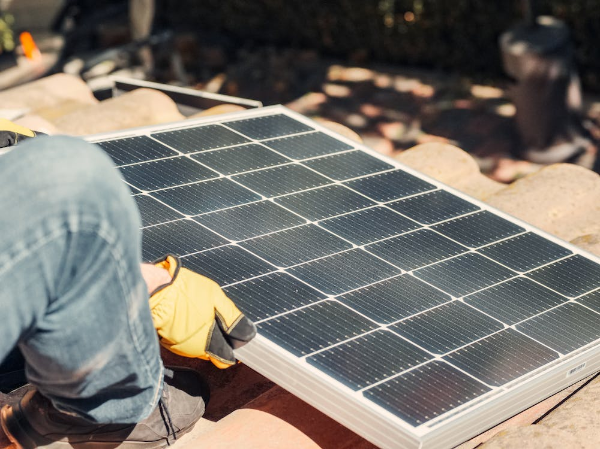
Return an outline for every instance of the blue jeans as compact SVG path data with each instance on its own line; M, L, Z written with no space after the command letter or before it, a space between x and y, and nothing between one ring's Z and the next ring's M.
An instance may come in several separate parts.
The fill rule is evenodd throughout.
M27 379L59 409L99 423L135 423L147 417L157 405L162 389L163 370L157 337L149 311L147 287L140 273L141 250L140 217L134 201L108 156L96 146L75 138L61 137L41 137L23 142L0 159L0 362L17 344L25 356Z

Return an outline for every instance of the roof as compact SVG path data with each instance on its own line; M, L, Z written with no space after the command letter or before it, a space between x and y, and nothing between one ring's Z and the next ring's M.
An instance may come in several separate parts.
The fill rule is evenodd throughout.
M424 143L403 152L393 152L389 144L366 136L366 142L409 166L595 254L600 256L600 176L583 167L566 164L554 164L508 183L500 183L481 173L478 162L468 153L455 146L441 142ZM191 432L177 443L177 447L246 448L313 448L334 449L352 448L365 449L375 447L368 442L246 366L240 364L227 370L218 370L208 362L181 358L165 351L162 356L166 364L187 365L203 373L212 387L212 398L204 417ZM81 135L154 124L184 119L172 101L162 93L148 89L141 89L99 103L80 79L59 73L0 93L0 103L5 108L27 108L30 112L16 122L42 132ZM459 447L472 448L486 440L485 448L595 447L600 429L598 406L600 399L600 379L581 381ZM354 139L362 139L357 133L336 122L320 120L332 129ZM304 98L287 105L300 112L308 113L314 106L309 99ZM208 115L236 110L240 107L223 105L199 114ZM7 447L8 443L0 431L0 449ZM8 399L0 395L0 403Z

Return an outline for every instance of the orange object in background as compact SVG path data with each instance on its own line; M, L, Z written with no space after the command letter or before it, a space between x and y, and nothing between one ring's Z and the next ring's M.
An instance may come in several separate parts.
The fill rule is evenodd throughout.
M32 61L38 60L42 56L30 32L22 32L20 35L20 42L24 53L27 58Z

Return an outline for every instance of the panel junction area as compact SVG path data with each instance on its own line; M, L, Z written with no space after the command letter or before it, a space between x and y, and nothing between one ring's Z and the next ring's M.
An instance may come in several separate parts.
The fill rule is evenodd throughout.
M475 435L600 368L600 266L596 258L336 134L282 107L272 107L202 120L91 137L112 157L138 204L143 222L143 256L148 262L170 252L182 257L185 266L217 281L238 306L259 328L259 337L237 353L244 362L381 447L451 447Z

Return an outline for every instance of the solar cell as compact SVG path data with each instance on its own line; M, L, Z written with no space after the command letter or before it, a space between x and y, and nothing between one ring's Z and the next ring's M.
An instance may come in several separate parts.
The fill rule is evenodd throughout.
M321 226L350 241L358 245L362 245L403 233L418 228L419 224L396 213L384 207L376 207L336 217L318 222Z
M204 126L161 132L152 134L152 137L184 153L191 153L250 142L250 140L220 125L208 125Z
M591 373L600 362L600 267L596 260L484 205L399 166L358 144L349 144L318 124L313 124L280 106L136 131L95 137L120 167L139 207L143 226L143 255L148 261L170 252L183 256L183 265L217 281L241 309L259 324L259 338L236 352L241 360L381 446L432 449L454 446Z
M328 297L289 275L281 272L276 272L227 287L223 290L249 318L257 322L298 308L324 299Z
M418 222L426 225L430 225L476 211L481 209L479 207L463 199L444 190L438 190L426 193L390 203L387 206Z
M307 358L308 362L353 389L358 390L383 380L408 369L432 359L431 355L409 342L386 330L378 330L320 352Z
M263 146L256 144L250 144L210 151L206 151L190 155L192 159L196 160L218 172L225 175L229 175L277 165L289 162L290 160L274 152Z
M292 159L298 160L305 159L352 149L353 147L339 140L320 132L305 134L266 141L263 144Z
M307 355L353 337L374 330L377 326L372 322L335 301L326 300L271 319L258 324L259 332L268 339L274 341L285 349L298 356Z
M306 220L270 201L261 201L197 216L194 219L211 229L232 240L242 240L300 225L306 223Z
M258 237L243 242L239 245L279 267L287 267L352 248L352 244L347 242L315 225L310 224L303 226L297 227Z
M524 228L487 211L483 211L450 220L432 227L436 231L458 242L471 248L476 248L511 236L519 233L524 232Z
M336 298L341 302L379 323L384 324L391 323L447 302L451 300L450 296L419 280L410 275L405 274L352 291Z
M205 276L215 281L222 286L238 282L265 274L270 272L275 271L275 267L251 254L239 247L234 245L229 245L206 251L182 258L184 266Z
M253 139L261 140L309 131L313 131L313 128L289 117L281 114L250 118L241 120L229 121L223 123L228 127Z
M495 386L501 386L558 358L558 353L512 329L506 329L456 351L444 357L448 362L481 380L488 385Z
M577 299L578 303L590 308L596 312L600 313L600 289L593 292L585 295Z
M459 301L453 301L410 318L404 320L388 328L430 352L439 355L444 354L505 328L501 323Z
M183 218L183 215L169 207L163 204L151 197L146 195L137 195L133 197L135 199L141 216L142 226L149 226Z
M327 294L337 295L384 279L399 274L400 270L360 249L355 249L312 261L290 268L289 272Z
M384 408L412 425L417 426L478 397L488 392L490 388L484 385L445 363L437 361L433 361L364 391L365 397L378 404Z
M163 257L167 254L173 254L179 256L192 253L227 244L229 241L191 220L184 219L170 222L150 227L144 229L142 235L142 241L143 259L146 261L153 261Z
M530 319L516 326L519 331L563 354L576 350L600 338L600 315L578 304L572 303L566 303ZM560 333L555 329L561 329Z
M435 189L435 186L406 172L399 170L387 172L366 177L351 181L345 182L345 185L355 190L376 201L384 202Z
M422 268L414 272L415 276L455 296L462 296L493 285L513 277L515 273L478 254L473 253L469 253L426 267Z
M177 152L146 136L137 136L135 137L95 142L109 155L118 166L168 157L177 155Z
M560 246L541 236L530 232L493 244L481 249L480 253L516 271L525 272L572 254L572 251Z
M221 178L218 179L161 190L152 193L152 195L166 204L186 215L195 215L218 210L259 200L262 198L257 194L228 179Z
M127 182L145 191L150 191L199 181L219 177L219 174L185 157L180 157L148 162L127 166L119 169Z
M342 186L334 185L280 197L275 199L277 203L310 220L319 220L354 211L374 205L372 201Z
M393 169L394 166L361 151L351 151L345 153L322 157L315 159L304 161L303 164L321 173L326 176L335 180L340 181L367 175L383 171Z
M518 277L465 297L464 302L492 316L506 324L511 325L524 320L565 302L567 298L526 278Z
M428 229L422 229L368 245L364 249L399 267L408 271L443 260L448 258L469 251L466 247L454 242L439 234Z
M282 166L265 169L235 176L231 179L268 198L304 190L331 183L328 179L304 167L297 165L284 165Z
M545 266L528 273L528 277L568 297L576 297L600 287L600 265L590 260L579 255L573 256Z

